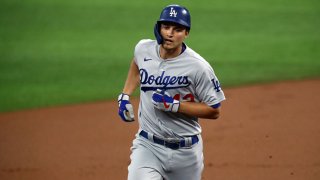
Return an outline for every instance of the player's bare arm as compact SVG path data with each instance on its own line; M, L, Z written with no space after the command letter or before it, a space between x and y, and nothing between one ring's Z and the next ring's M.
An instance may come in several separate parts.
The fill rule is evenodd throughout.
M216 119L219 117L220 113L220 108L215 108L211 107L204 103L188 102L180 102L180 106L179 107L178 112L181 113L196 117L210 119Z
M138 86L139 84L139 72L138 67L133 59L132 61L129 69L127 78L122 92L118 97L119 110L118 113L122 120L126 122L133 122L134 120L134 113L132 104L130 102L130 96Z
M175 99L171 96L164 90L157 89L157 91L154 91L152 97L152 101L154 105L154 107L160 110L164 111L177 113L181 113L194 117L210 119L216 119L219 117L220 113L220 103L219 103L214 106L208 106L207 104L199 102L192 102L180 101Z
M131 95L133 93L140 83L140 79L139 71L138 67L133 59L130 65L130 66L127 78L123 89L123 93L129 95Z

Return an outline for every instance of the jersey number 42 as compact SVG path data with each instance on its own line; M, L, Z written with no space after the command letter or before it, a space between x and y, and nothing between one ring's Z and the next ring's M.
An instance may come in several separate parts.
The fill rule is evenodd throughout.
M185 95L184 95L182 99L185 101L192 102L196 101L194 99L194 95L192 94L187 94ZM180 101L181 94L180 96L180 94L176 94L173 98L176 100Z

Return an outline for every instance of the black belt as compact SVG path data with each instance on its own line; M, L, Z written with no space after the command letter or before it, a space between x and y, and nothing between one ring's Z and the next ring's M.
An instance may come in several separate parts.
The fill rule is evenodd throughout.
M195 144L198 143L199 139L197 135L192 136L177 140L176 139L171 141L169 140L165 140L158 137L154 135L152 135L152 138L153 142L164 146L174 150L177 149L185 147L190 147ZM141 136L149 140L148 136L148 132L141 130L142 131L138 134ZM186 139L190 138L189 141Z

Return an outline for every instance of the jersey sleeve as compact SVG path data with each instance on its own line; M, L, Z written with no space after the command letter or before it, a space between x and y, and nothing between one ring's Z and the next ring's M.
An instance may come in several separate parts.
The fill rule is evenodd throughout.
M196 94L198 97L199 101L205 103L210 106L214 106L218 104L225 99L224 93L220 85L220 83L212 68L209 64L207 64L201 69L204 71L200 71L197 73L196 80L196 86L195 91L196 89Z
M136 45L134 49L134 59L135 63L139 66L139 61L138 63L139 56L140 52L139 54L139 50L141 47L141 39Z
M134 51L134 59L135 63L139 66L141 62L139 62L143 59L142 55L146 53L148 44L149 43L153 41L149 39L143 39L139 41L136 45Z

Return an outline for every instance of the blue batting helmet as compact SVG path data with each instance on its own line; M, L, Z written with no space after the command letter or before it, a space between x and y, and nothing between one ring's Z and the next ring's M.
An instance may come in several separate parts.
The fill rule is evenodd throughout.
M162 22L171 22L179 24L186 27L188 31L191 29L191 17L189 11L185 7L178 5L167 5L162 11L159 19L155 25L154 29L154 33L157 40L158 44L161 44L163 40L161 35L160 32L160 25L158 25Z

